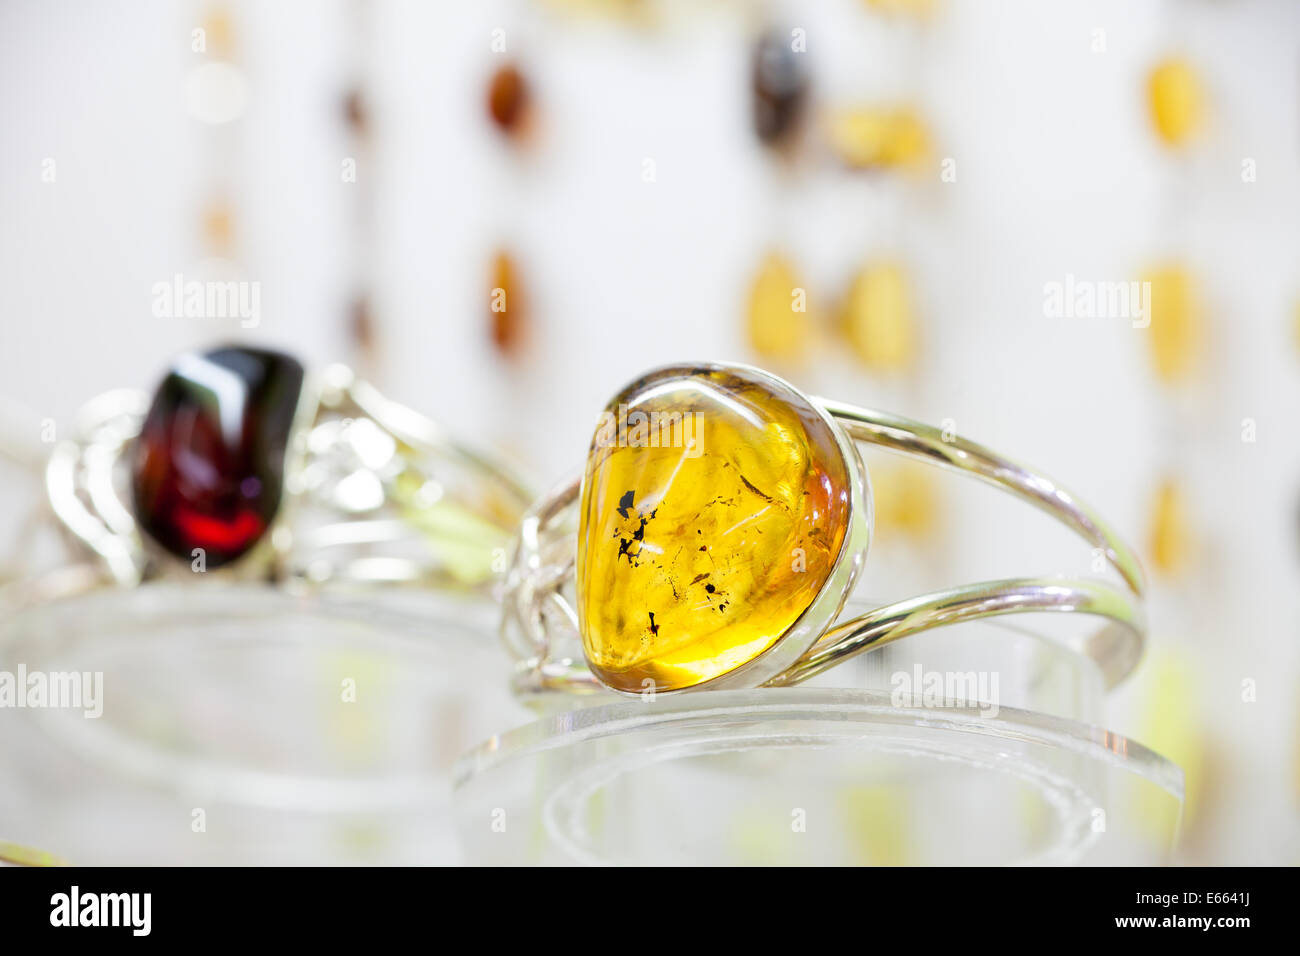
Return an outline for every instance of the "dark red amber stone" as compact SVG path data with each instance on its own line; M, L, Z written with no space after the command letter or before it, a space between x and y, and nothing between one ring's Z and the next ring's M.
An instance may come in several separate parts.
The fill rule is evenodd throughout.
M189 562L195 549L203 549L206 568L217 567L241 557L260 540L276 515L282 496L286 449L303 385L304 369L294 358L275 352L239 347L224 347L204 353L189 353L179 358L156 392L132 452L132 487L136 519L145 532L171 553Z

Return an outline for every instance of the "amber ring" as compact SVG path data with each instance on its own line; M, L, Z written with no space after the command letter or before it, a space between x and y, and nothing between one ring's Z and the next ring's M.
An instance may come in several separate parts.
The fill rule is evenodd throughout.
M518 662L514 688L522 695L610 690L627 696L797 684L855 655L928 629L998 615L1063 611L1102 619L1100 631L1063 640L1095 661L1108 688L1123 679L1139 661L1145 637L1142 572L1135 555L1091 508L1053 481L964 438L897 416L807 396L774 375L741 365L675 365L650 372L622 389L602 412L582 476L535 503L522 522L507 582L502 636ZM1054 516L1086 541L1118 575L1118 583L1087 577L1028 577L985 581L882 606L843 620L844 603L864 572L872 531L872 489L857 443L880 447L975 476Z
M278 352L233 345L179 356L152 396L128 388L103 394L83 406L69 436L56 441L43 471L49 509L77 556L64 566L30 573L9 572L3 598L8 606L42 602L104 584L131 586L159 577L213 576L299 586L411 585L491 591L505 569L512 535L531 497L506 467L448 438L434 422L383 396L341 364L310 376L296 359Z

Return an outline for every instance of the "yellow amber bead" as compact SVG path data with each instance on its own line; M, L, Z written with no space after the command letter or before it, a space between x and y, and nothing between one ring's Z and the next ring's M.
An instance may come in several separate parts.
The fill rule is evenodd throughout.
M219 59L232 59L234 52L234 31L232 19L229 9L224 5L219 4L212 7L204 18L202 24L204 34L205 52Z
M904 270L896 264L885 263L864 268L853 281L844 304L842 321L846 334L863 362L870 367L882 370L896 370L907 366L911 361L915 349L911 300Z
M1150 284L1150 317L1149 339L1155 371L1162 380L1173 383L1187 378L1195 369L1200 351L1202 332L1202 322L1199 298L1193 279L1186 269L1177 265L1165 265L1152 269L1142 277L1142 282Z
M788 261L778 254L769 254L761 264L750 292L747 316L747 330L751 346L758 354L771 359L796 360L803 356L809 340L810 328L806 293Z
M232 206L224 199L215 199L206 206L202 214L202 230L206 245L211 254L219 256L229 256L234 244L234 212Z
M833 570L848 532L851 503L850 473L830 425L806 399L778 380L744 369L676 367L652 373L624 389L606 408L592 443L583 480L577 563L578 618L588 664L608 686L627 692L679 690L727 674L767 652L812 604Z
M875 528L882 539L894 533L920 538L925 537L933 527L937 511L937 502L932 470L925 466L907 463L871 467L871 473Z
M1154 567L1165 574L1176 574L1185 567L1191 556L1192 544L1186 505L1181 490L1172 481L1166 481L1158 488L1150 528L1150 550Z
M560 14L586 18L606 19L641 27L652 27L660 24L665 12L660 5L647 0L545 0L545 4Z
M855 168L891 168L914 167L920 164L929 153L929 138L924 125L912 109L864 108L839 111L832 116L829 129L829 144L844 163Z
M890 16L903 15L910 15L920 17L929 16L933 11L933 0L865 0L866 6L878 14Z
M1148 92L1152 121L1158 134L1167 143L1175 146L1184 144L1196 133L1202 124L1204 109L1202 92L1197 74L1189 64L1177 59L1168 59L1158 64L1151 73L1148 84Z

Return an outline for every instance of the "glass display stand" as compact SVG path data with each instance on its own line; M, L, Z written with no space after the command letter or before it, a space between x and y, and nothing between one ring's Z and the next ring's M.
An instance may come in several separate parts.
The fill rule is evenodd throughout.
M98 592L14 614L0 625L0 671L102 674L102 715L67 707L0 709L0 761L6 780L0 790L0 840L38 849L77 864L177 864L456 863L460 859L449 812L448 771L457 755L484 735L527 719L504 689L508 666L495 635L495 609L485 601L389 593L379 600L296 597L264 588L150 585L137 590Z
M550 714L525 727L493 737L460 760L455 774L457 826L468 862L479 864L791 864L795 865L1159 863L1176 840L1183 799L1182 773L1177 767L1139 744L1095 726L1101 710L1102 686L1092 662L1022 629L985 622L915 636L824 674L821 682L856 683L863 689L809 686L628 698L601 696L594 706ZM982 700L940 694L932 675L948 689L984 690Z
M814 686L632 698L559 699L551 713L535 720L507 694L509 666L495 636L495 609L486 602L391 592L382 599L301 597L256 587L151 585L135 590L97 592L13 614L0 623L0 672L102 675L101 714L67 706L0 709L0 842L30 848L29 861L56 859L83 864L587 863L696 864L1148 863L1161 861L1175 839L1182 802L1181 771L1138 744L1102 730L1102 682L1090 661L1026 630L983 622L919 635L835 668ZM969 677L966 700L953 699L951 678ZM937 697L927 683L934 675L949 681Z

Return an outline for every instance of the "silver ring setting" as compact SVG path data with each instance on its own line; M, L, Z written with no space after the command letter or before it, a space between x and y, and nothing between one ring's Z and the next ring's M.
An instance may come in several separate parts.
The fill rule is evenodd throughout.
M258 581L298 589L407 585L490 594L505 570L511 536L530 496L509 468L449 438L435 422L387 398L340 364L309 376L289 357L234 346L180 358L153 398L135 389L113 390L89 401L78 414L71 437L56 443L44 471L48 504L75 557L58 569L16 574L5 598L23 606L108 583L128 588L155 578L193 578L197 572L226 581ZM298 368L277 397L281 435L255 422L259 392L230 370L258 369ZM187 396L167 395L182 372L189 376ZM161 421L163 448L146 447L159 436L146 431Z
M779 414L782 405L797 404L811 408L833 439L849 507L842 542L816 593L791 623L778 622L767 646L735 667L690 660L691 682L659 677L670 670L648 656L644 647L667 647L664 660L706 630L713 647L724 630L688 612L705 604L705 596L685 588L701 576L669 567L666 558L652 559L647 569L618 566L630 592L602 577L600 595L584 593L580 550L613 545L590 535L593 514L609 516L609 505L592 504L608 492L605 474L598 428L583 479L569 481L538 501L523 518L506 587L502 635L517 664L514 688L523 697L610 691L627 696L798 684L862 652L929 629L994 616L1039 612L1074 613L1103 619L1101 631L1063 640L1096 663L1106 687L1114 686L1129 674L1140 658L1145 637L1144 581L1136 555L1092 508L1051 479L962 437L894 415L807 396L771 374L742 365L703 364L656 369L624 388L606 408L605 416L669 396L661 407L670 413L691 414L697 384L727 376L765 394ZM857 445L881 448L975 477L1047 513L1081 536L1115 573L1118 584L1092 577L1040 576L983 581L884 605L847 619L840 616L867 563L873 524L871 482ZM612 614L617 654L647 666L631 672L640 686L594 661L609 644L583 609L626 600L629 592L636 595L636 608ZM746 561L760 580L748 593L759 595L782 576L761 559L762 539L753 535L737 539L732 551L758 548L728 563L733 568ZM680 501L693 474L721 475L681 461L650 498L653 505L677 495L677 517L692 511ZM697 527L682 519L650 545L655 554L680 553L682 533L708 534L703 510ZM643 450L629 453L628 474L659 474L660 460L675 453ZM741 522L766 509L772 498L746 480L756 494L740 512ZM676 646L663 643L654 627L670 616L683 636ZM703 454L730 456L733 464L764 452L711 446ZM641 534L655 509L637 510ZM825 525L825 513L803 523ZM618 501L635 506L640 493Z

